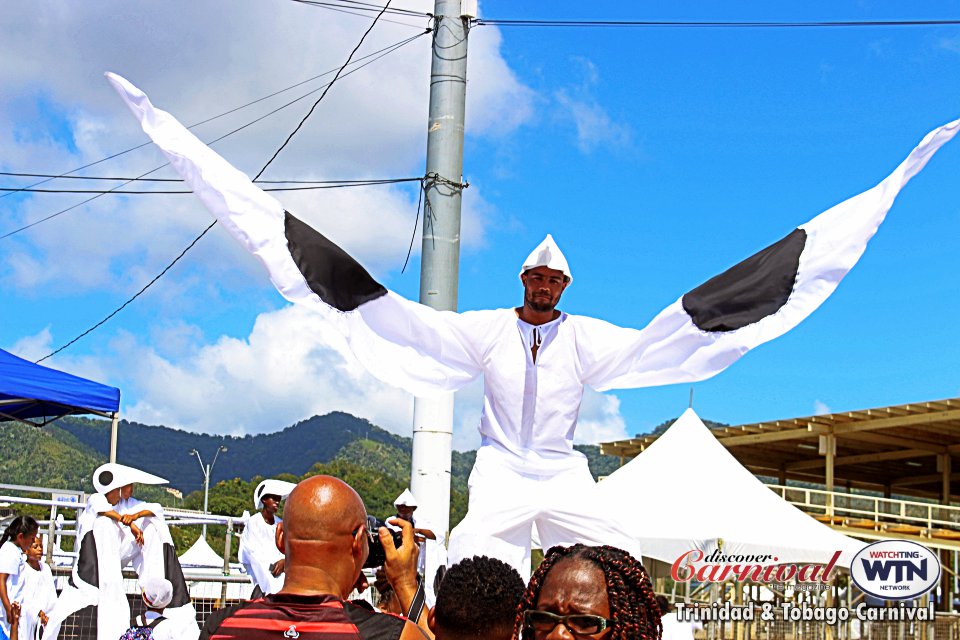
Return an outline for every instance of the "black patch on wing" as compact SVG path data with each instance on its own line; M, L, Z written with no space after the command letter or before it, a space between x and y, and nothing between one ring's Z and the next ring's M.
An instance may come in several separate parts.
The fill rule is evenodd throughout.
M386 294L387 290L372 278L368 272L347 253L316 230L285 211L285 234L291 255L310 288L327 304L341 311L352 311L364 303L378 298Z
M191 601L189 592L175 548L171 543L164 543L163 548L164 571L166 579L170 581L173 588L172 598L167 607L174 608L186 605Z
M99 578L98 555L96 542L93 531L88 531L84 536L81 541L77 565L77 575L80 580L92 586L99 588Z
M687 293L682 299L682 305L697 327L704 331L713 332L733 331L757 322L763 318L777 312L787 301L796 281L800 255L806 243L806 232L798 228L784 238Z

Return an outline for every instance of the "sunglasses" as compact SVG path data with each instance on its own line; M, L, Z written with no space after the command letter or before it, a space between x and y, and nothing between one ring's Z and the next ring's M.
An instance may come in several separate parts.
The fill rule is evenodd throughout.
M613 621L597 615L587 614L574 614L563 616L544 611L534 610L525 610L524 615L524 627L536 633L548 633L554 629L557 624L563 624L574 636L582 636L595 634L600 632L612 625Z

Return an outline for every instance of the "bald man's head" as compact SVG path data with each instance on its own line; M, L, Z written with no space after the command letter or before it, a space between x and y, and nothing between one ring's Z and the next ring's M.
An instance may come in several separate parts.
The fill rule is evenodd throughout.
M320 475L303 480L297 485L287 498L284 510L284 528L289 540L305 540L326 541L353 530L366 521L366 511L362 500L353 488L338 478Z
M283 520L277 527L277 545L285 554L285 580L283 592L294 593L316 593L318 585L325 585L320 591L346 597L357 580L369 552L366 525L366 511L362 500L355 490L341 480L333 477L320 475L305 479L296 486L286 499Z

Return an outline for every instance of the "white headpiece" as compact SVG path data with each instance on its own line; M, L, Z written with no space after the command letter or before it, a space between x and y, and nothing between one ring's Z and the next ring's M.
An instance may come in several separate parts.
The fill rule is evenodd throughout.
M572 275L566 259L556 243L549 233L544 240L534 249L524 262L520 273L522 274L531 269L538 267L545 267L560 271L567 277L568 281L572 281Z
M254 491L254 502L256 510L260 511L263 507L262 500L263 495L276 495L284 500L292 491L297 484L275 479L266 479L261 482Z
M396 499L394 502L394 507L405 506L417 508L418 504L415 497L409 489L405 489Z
M163 609L167 607L172 600L173 592L173 587L171 582L165 578L155 577L150 577L141 581L142 594L144 600L151 608L158 609Z
M130 467L115 463L106 463L97 468L93 473L92 482L97 492L104 494L114 489L134 483L157 485L169 483L167 479Z

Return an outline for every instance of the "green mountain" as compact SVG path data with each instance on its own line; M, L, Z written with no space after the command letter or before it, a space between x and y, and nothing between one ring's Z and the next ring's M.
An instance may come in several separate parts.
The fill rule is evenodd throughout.
M276 432L242 437L222 437L124 421L119 424L118 461L170 479L170 486L181 490L186 496L180 501L157 487L139 487L139 498L191 509L203 509L203 475L190 451L196 449L209 464L220 445L225 447L212 471L209 499L210 512L238 516L254 509L251 497L256 484L265 477L276 477L295 482L307 476L321 473L338 476L353 486L363 498L370 514L384 519L394 513L393 500L408 485L411 463L412 439L393 434L365 420L340 412L308 419ZM0 463L0 481L13 484L92 491L89 477L93 469L108 459L110 425L109 421L70 417L42 429L11 423L0 423L0 446L5 453ZM467 481L477 452L453 452L451 464L451 528L467 513ZM619 466L619 458L600 455L599 446L577 446L587 457L594 477L609 474ZM172 530L179 550L184 551L196 539L197 531L190 527ZM225 527L210 527L209 541L218 552L223 551ZM43 517L42 508L36 508L36 516Z
M53 425L42 428L33 427L11 422L1 422L0 427L0 451L4 451L0 463L0 479L3 483L74 490L88 487L92 470L106 461L106 457L87 446L68 432Z
M220 445L228 448L220 455L211 472L211 484L234 478L273 477L283 473L302 476L316 464L342 460L401 479L409 478L412 439L393 434L367 421L345 413L335 412L324 416L315 416L277 432L240 437L197 434L161 426L151 426L125 421L120 422L118 440L118 460L168 479L171 486L187 493L203 489L203 474L190 450L198 450L205 464L209 464ZM74 442L105 459L109 451L109 421L65 417L59 423L64 438L72 436ZM456 491L466 492L466 483L475 458L475 452L455 452L451 461L452 485ZM609 474L619 466L619 458L600 455L598 446L577 445L577 449L585 454L595 477ZM81 479L87 477L88 471L80 474Z
M236 477L248 479L258 475L270 478L282 473L303 476L314 464L333 461L341 449L355 441L364 439L406 451L410 450L410 439L397 436L366 421L348 414L336 412L323 416L315 416L277 432L240 437L197 434L161 426L150 426L121 420L118 432L118 461L140 468L168 479L171 486L186 492L203 489L203 474L190 450L198 450L205 464L210 464L219 447L226 446L228 451L220 454L211 472L211 484ZM109 453L109 421L65 417L59 425L85 445L105 456Z

